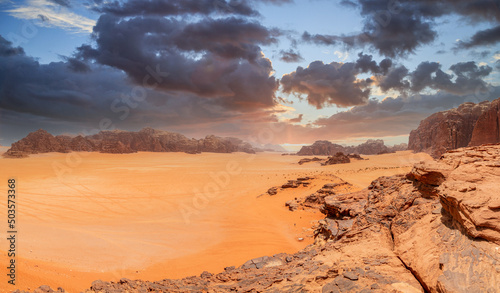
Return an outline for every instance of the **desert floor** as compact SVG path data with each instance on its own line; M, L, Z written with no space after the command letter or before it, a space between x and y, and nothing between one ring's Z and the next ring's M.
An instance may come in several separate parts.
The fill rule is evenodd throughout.
M6 285L7 244L5 236L0 239L1 265L0 292L15 289L33 289L41 285L49 285L54 288L61 287L70 292L79 292L89 287L93 280L117 281L121 278L152 280L185 277L207 271L216 273L228 266L238 266L252 258L284 252L293 253L313 242L311 226L324 215L307 210L291 212L283 205L290 199L309 195L326 183L335 175L353 184L353 190L363 188L379 176L406 173L414 163L431 157L406 152L373 156L365 156L368 160L323 167L316 162L298 165L298 161L303 157L266 153L251 155L242 153L228 154L141 153L116 155L95 153L45 154L33 155L25 159L0 159L0 193L4 195L0 201L2 236L7 230L7 180L14 177L17 181L17 288ZM273 196L264 194L270 187L283 185L288 180L305 176L316 176L310 186L284 190Z

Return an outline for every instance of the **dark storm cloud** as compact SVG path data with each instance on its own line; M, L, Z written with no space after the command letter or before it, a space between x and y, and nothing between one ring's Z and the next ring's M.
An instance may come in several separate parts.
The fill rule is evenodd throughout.
M201 14L206 15L214 13L229 14L236 14L248 16L254 16L260 14L248 5L248 2L236 0L232 0L228 1L224 0L142 0L130 0L125 2L119 1L115 1L107 2L94 8L97 12L113 14L117 16L151 15L172 16L184 14Z
M391 69L385 77L379 82L379 86L384 93L392 89L397 90L401 92L405 92L410 86L409 82L404 79L408 76L409 70L405 66L401 65L395 67Z
M296 63L304 60L300 53L293 51L295 50L283 51L283 49L280 53L281 56L280 59L281 60L288 63Z
M399 66L392 68L386 76L382 76L378 78L378 84L382 91L386 92L389 90L396 90L402 93L407 93L409 92L418 93L427 88L443 91L459 95L471 94L481 89L487 88L488 84L484 80L492 71L491 67L486 65L482 66L478 66L474 61L462 62L453 65L448 69L454 74L449 74L441 70L441 65L436 62L423 62L419 64L415 70L411 73L405 66Z
M92 74L79 74L68 68L68 63L62 62L55 62L48 64L40 64L33 58L25 55L22 51L11 46L0 36L0 52L10 52L6 54L0 54L0 109L43 117L50 117L50 119L81 122L86 120L95 118L100 114L96 110L100 108L109 109L109 107L103 107L107 100L115 98L122 89L130 89L125 83L124 75L116 71L100 67ZM13 50L18 52L12 55Z
M90 65L85 62L82 61L75 58L68 57L64 56L60 56L61 58L67 62L67 67L73 71L82 73L91 71Z
M268 75L253 72L261 70L260 66L270 66L270 64L253 65L248 62L234 68L235 80L229 80L227 84L230 89L240 92L238 96L231 95L208 98L185 92L155 90L136 86L128 81L127 75L118 69L93 63L88 63L72 58L63 58L65 62L53 62L49 64L39 64L34 58L27 56L21 48L17 48L0 36L0 121L3 143L10 143L23 137L29 132L40 128L44 128L56 134L71 132L76 133L83 131L99 131L102 119L110 119L112 126L121 129L138 130L144 126L167 127L172 131L181 131L186 134L201 129L201 125L216 125L222 123L236 123L242 115L241 109L245 109L244 115L249 122L256 118L262 120L272 114L272 110L253 109L256 103L266 103L259 98L268 96L268 88L265 83L269 81ZM141 100L135 100L134 95L144 90ZM205 135L214 131L206 129ZM256 63L266 61L260 58ZM149 83L154 83L153 77Z
M101 64L117 68L124 71L138 84L142 84L145 77L155 71L159 71L156 75L159 81L158 88L165 91L179 91L204 97L217 98L225 106L245 110L273 106L275 102L275 94L278 84L277 80L271 74L273 70L271 62L262 55L259 45L275 44L278 31L265 28L259 24L237 18L203 19L195 23L189 23L172 19L152 17L140 17L123 19L108 15L102 15L94 28L96 47L84 46L80 47L76 56L81 59L92 59Z
M17 55L24 55L25 53L23 48L19 47L13 47L11 42L7 40L0 35L0 56L5 57Z
M432 74L437 72L440 68L440 64L436 62L421 62L415 71L411 73L410 77L411 85L411 89L415 92L419 92L425 88L432 85L434 81Z
M360 13L364 18L362 33L349 35L331 35L303 33L303 40L324 45L335 45L342 44L350 48L370 47L382 55L390 57L404 56L415 53L415 50L423 45L430 44L436 40L438 34L434 27L436 18L451 14L458 14L468 21L476 22L481 21L500 21L500 9L498 1L490 0L469 1L465 0L452 0L440 1L418 0L401 3L394 0L367 0L345 1L340 2L343 6L359 9ZM474 36L470 44L464 43L464 46L495 41L498 34L494 35L495 29L488 31L480 32Z
M327 105L349 106L358 105L366 103L370 94L370 90L366 88L366 83L357 79L358 72L354 63L341 63L333 62L329 64L325 64L320 61L314 61L307 68L299 67L293 72L282 77L281 82L284 93L292 93L302 95L306 95L308 103L319 109Z
M392 60L388 59L384 59L378 64L373 60L372 55L366 55L362 53L359 53L358 56L359 57L357 61L356 62L356 67L360 72L361 73L366 73L381 74L386 75L391 67L392 65Z
M293 0L255 0L251 1L235 0L143 0L115 1L104 2L93 0L96 5L93 9L98 12L113 14L117 16L153 15L162 16L173 16L191 14L207 15L216 14L231 14L245 16L256 16L260 15L258 11L254 7L256 3L268 3L278 5L293 3ZM57 1L66 1L64 0L54 0Z
M483 79L489 75L492 71L492 68L488 66L479 66L474 62L463 62L452 65L449 69L455 74L448 74L442 71L440 64L431 62L424 62L419 65L415 71L411 74L410 79L412 84L411 89L415 92L419 92L427 87L429 88L443 90L450 93L459 94L471 94L479 89L487 87L487 83Z
M466 41L462 41L457 44L456 49L468 49L474 47L490 45L496 44L496 43L500 42L500 25L493 28L480 31L476 32L471 38L470 40Z
M366 21L364 28L364 32L360 34L347 36L323 35L320 34L312 35L305 31L302 37L304 41L325 45L332 45L343 44L351 48L355 48L369 46L376 50L379 54L390 57L404 56L414 52L416 48L424 44L428 44L435 40L437 34L432 28L430 23L422 21L421 18L414 18L410 15L401 13L390 17L386 20L370 19ZM380 22L387 23L387 25L380 25Z

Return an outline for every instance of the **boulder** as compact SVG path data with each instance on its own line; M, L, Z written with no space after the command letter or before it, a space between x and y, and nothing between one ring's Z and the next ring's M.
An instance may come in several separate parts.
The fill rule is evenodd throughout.
M330 157L323 163L321 164L324 166L328 165L341 164L350 163L350 158L342 153L343 152L339 152L334 155L335 156Z

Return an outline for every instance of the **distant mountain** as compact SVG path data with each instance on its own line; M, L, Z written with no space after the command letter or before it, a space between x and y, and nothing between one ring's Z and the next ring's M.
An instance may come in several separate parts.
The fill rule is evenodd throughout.
M421 121L419 127L410 133L409 144L409 149L419 152L424 152L428 153L435 158L439 158L446 151L464 147L500 142L500 98L492 102L486 101L478 104L470 103L465 103L456 108L446 111L436 113Z
M72 137L64 135L54 136L46 131L41 129L29 134L24 138L12 144L11 148L3 155L6 157L21 158L32 154L54 152L59 152L64 153L72 151L79 151L109 153L132 153L140 151L147 152L176 152L199 153L203 152L224 153L240 152L255 153L255 151L251 145L237 138L225 138L209 135L202 139L189 139L181 134L158 130L150 128L145 128L138 132L122 131L118 130L110 131L103 131L97 134L89 136L81 136Z
M257 151L261 151L280 152L287 152L287 150L280 145L272 144L262 144L251 142L252 147Z
M337 144L332 143L328 141L320 140L322 141L316 141L313 145L309 146L303 146L297 155L307 156L305 155L328 156L332 156L340 152L348 154L359 154L370 155L388 153L405 150L407 149L407 144L403 144L392 146L386 146L383 140L380 139L376 140L370 139L363 143L357 146L344 146Z

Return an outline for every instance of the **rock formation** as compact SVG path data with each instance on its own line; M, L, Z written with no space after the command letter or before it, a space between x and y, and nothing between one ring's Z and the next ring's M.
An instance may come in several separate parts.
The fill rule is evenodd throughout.
M84 137L80 135L76 137L64 136L56 136L56 137L44 130L39 130L30 134L26 137L12 144L11 148L3 156L15 158L24 157L31 154L54 152L85 151L89 152L116 153L132 153L140 151L145 152L182 152L193 153L208 152L221 153L242 152L253 153L255 152L251 145L237 138L223 138L210 135L198 140L194 139L190 139L180 134L157 130L150 128L145 128L138 132L121 131L117 130L113 131L103 131L97 134Z
M344 152L344 147L340 145L331 143L332 142L326 141L316 141L315 143L310 146L303 146L299 152L298 151L297 155L306 156L306 155L311 156L329 156L334 155L339 152Z
M330 157L323 163L321 164L324 166L328 165L341 164L350 163L350 158L342 153L343 152L339 152L334 155L335 156Z
M426 152L435 158L439 158L446 151L468 146L477 146L483 144L500 142L500 130L499 126L500 116L500 98L492 102L486 101L478 104L470 103L464 103L457 108L446 111L436 113L423 120L420 124L418 128L410 133L408 149L418 152Z
M476 146L484 144L495 143L500 142L500 98L490 103L490 105L478 119L474 128L469 146Z
M373 227L379 226L382 232L385 226L393 237L394 252L415 276L427 292L500 292L500 270L498 266L500 259L498 248L500 241L500 195L497 190L500 186L500 145L466 148L444 154L442 159L437 163L417 164L407 176L382 177L374 181L368 189L355 193L329 196L325 198L324 212L329 216L322 224L320 233L326 239L337 239L356 238L352 234L369 234Z
M316 157L312 158L305 158L301 159L298 163L300 165L305 164L303 163L316 162L322 161L324 160Z
M228 267L218 275L205 272L200 275L177 280L165 279L157 282L123 279L117 282L94 281L87 292L190 292L386 292L424 292L439 293L500 292L500 193L500 144L464 148L446 153L439 161L416 164L409 174L377 178L365 190L343 194L339 188L349 185L337 177L337 182L325 185L313 195L292 203L297 208L319 208L327 216L315 226L315 243L294 254L280 254L252 259L238 267ZM54 292L45 286L40 292Z
M305 146L296 154L303 156L309 155L324 156L332 156L339 152L356 154L373 155L380 154L389 153L406 150L408 146L404 143L398 145L392 146L386 146L383 140L380 139L376 140L370 139L363 143L357 146L343 146L338 144L334 144L328 141L317 141L310 146Z

